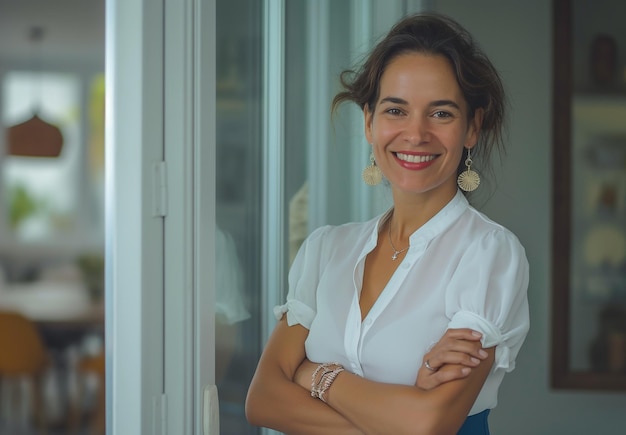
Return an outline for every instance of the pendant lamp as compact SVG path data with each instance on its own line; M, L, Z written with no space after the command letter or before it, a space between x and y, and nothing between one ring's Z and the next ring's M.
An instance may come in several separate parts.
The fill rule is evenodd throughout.
M31 118L25 121L7 128L6 132L7 154L13 156L36 157L59 157L63 146L63 137L60 129L56 126L47 122L39 117L39 107L36 107ZM43 37L43 29L40 27L32 27L30 34L31 42L40 44ZM38 57L41 64L41 50ZM41 66L38 71L41 75ZM41 92L38 98L41 100ZM41 101L39 101L35 104L39 105Z

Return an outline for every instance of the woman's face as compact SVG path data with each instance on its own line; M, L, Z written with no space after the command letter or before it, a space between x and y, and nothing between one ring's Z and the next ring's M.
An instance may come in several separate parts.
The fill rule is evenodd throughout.
M368 142L372 144L377 164L394 189L411 193L443 194L451 198L456 191L457 168L463 155L464 147L473 147L477 142L480 124L482 120L482 110L477 110L473 120L468 121L468 107L448 60L444 56L410 53L398 56L389 63L381 78L379 97L372 112L365 108L365 131Z

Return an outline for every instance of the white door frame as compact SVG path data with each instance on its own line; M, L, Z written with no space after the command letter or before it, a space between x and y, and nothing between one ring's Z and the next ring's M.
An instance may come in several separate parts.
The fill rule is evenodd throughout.
M194 233L195 237L194 254L194 303L192 308L194 316L194 383L196 387L194 392L195 404L194 434L219 435L219 406L212 394L215 382L215 309L216 305L215 268L216 186L216 0L194 0L194 38L193 61L194 74L193 78L195 99L193 103L194 112L193 143L194 157L193 161L194 179Z
M166 1L106 0L107 93L106 164L106 268L107 433L166 434L200 434L203 430L203 390L214 382L214 287L213 283L215 208L215 100L215 0L196 0ZM214 420L210 426L217 432Z
M162 421L160 415L163 387L163 221L160 216L160 196L156 195L154 173L155 163L163 160L163 130L157 127L163 124L163 24L163 6L161 2L145 2L138 0L107 0L106 9L106 197L105 241L106 279L105 306L106 328L107 430L108 434L129 433L144 434L159 433Z
M165 4L165 20L164 142L167 177L166 183L168 208L165 220L164 268L165 272L164 388L167 405L167 434L202 434L205 423L214 435L219 434L217 402L207 403L207 415L203 411L203 392L214 384L215 350L215 287L213 278L215 270L215 132L215 0L181 0ZM204 420L211 415L212 421Z

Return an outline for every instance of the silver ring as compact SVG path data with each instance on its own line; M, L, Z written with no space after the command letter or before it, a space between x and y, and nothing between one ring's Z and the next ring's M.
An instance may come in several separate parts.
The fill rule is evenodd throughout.
M424 363L424 365L427 369L431 371L435 372L439 369L436 369L431 366L430 367L429 360L426 360Z

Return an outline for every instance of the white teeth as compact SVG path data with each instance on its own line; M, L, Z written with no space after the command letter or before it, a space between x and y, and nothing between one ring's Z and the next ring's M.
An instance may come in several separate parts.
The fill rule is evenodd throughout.
M400 153L396 153L396 156L401 160L413 163L421 163L430 161L434 159L436 157L433 155L427 155L429 156L421 155L412 155Z

